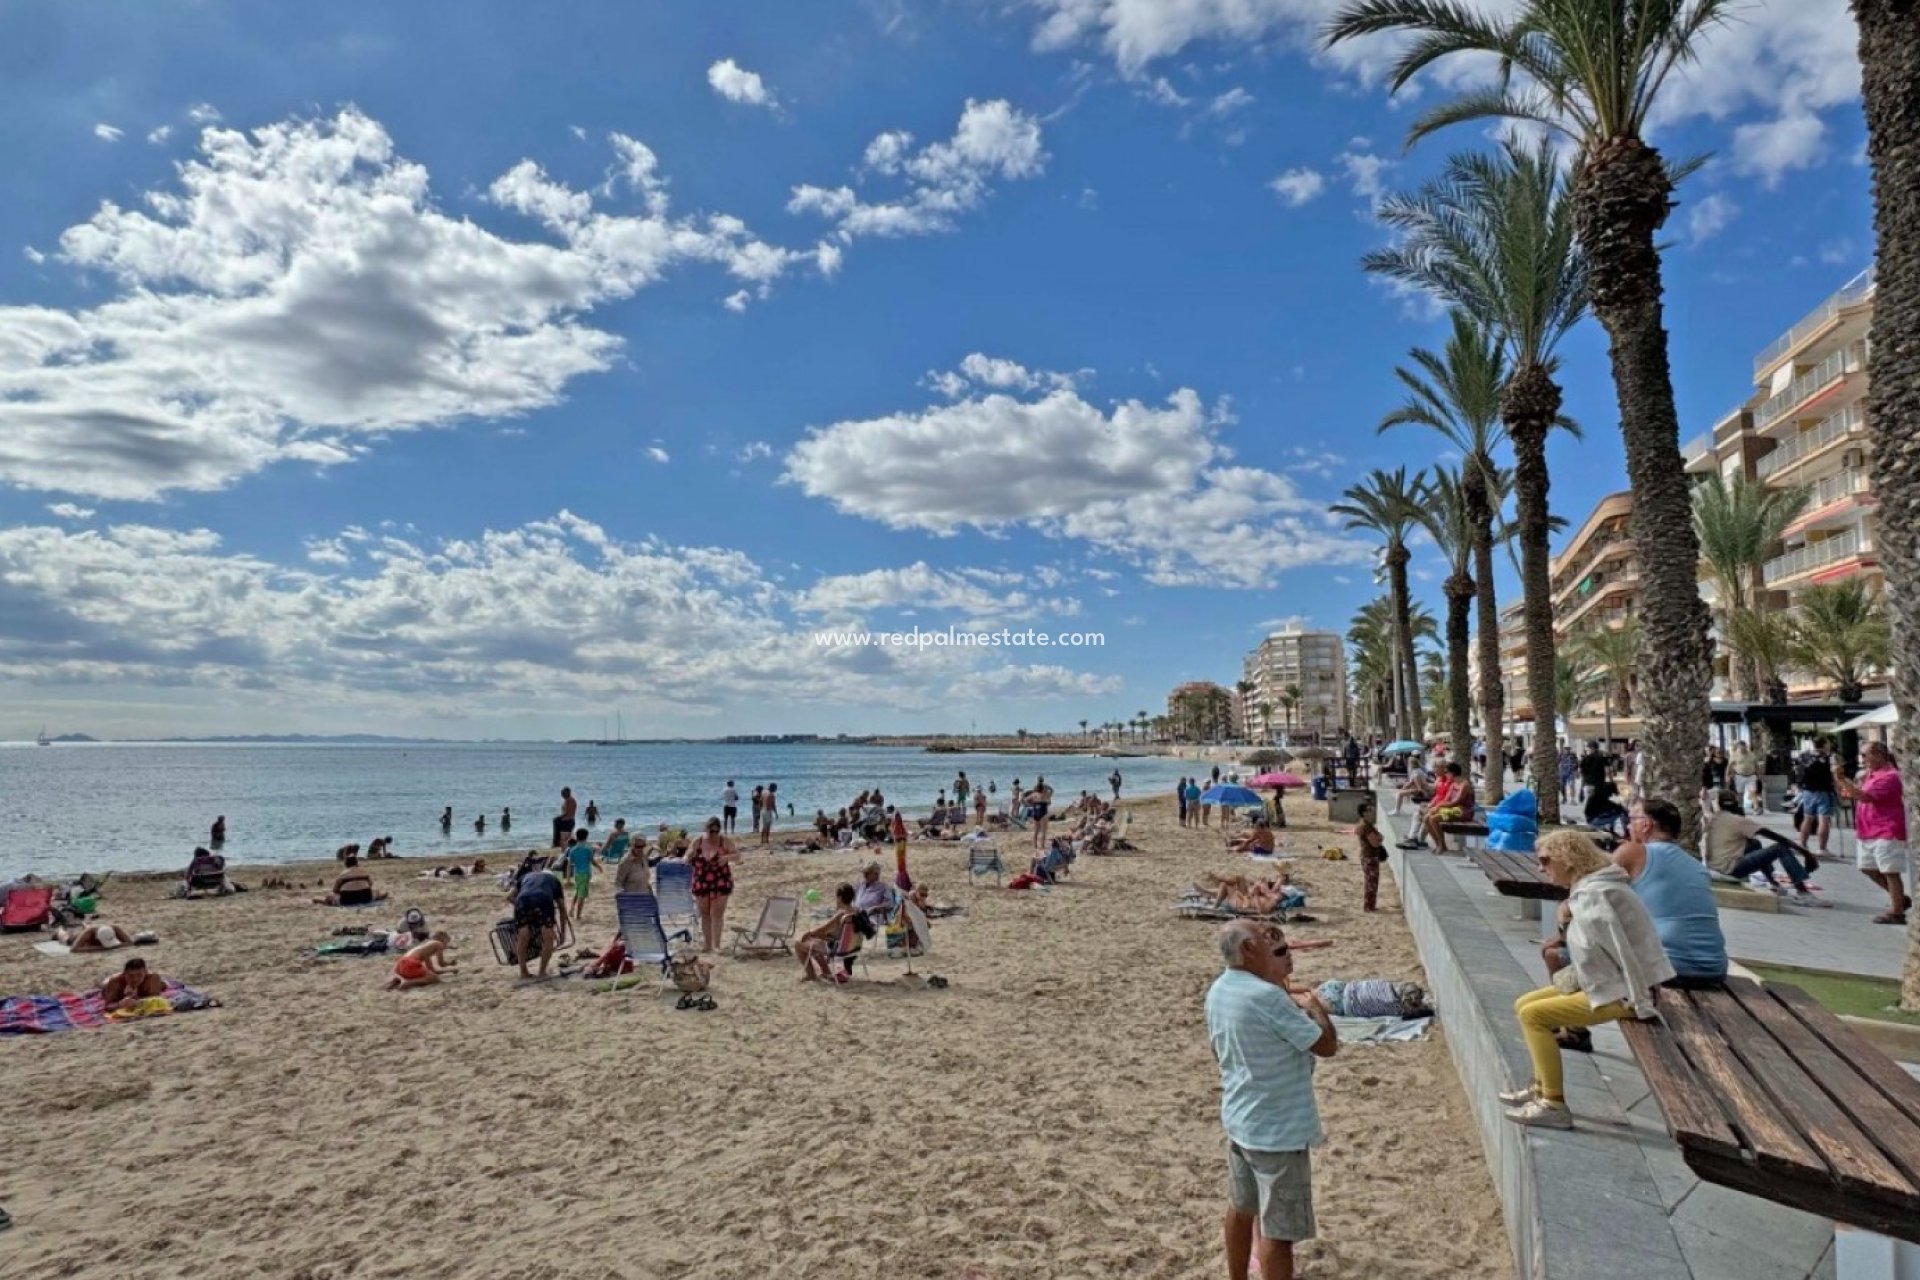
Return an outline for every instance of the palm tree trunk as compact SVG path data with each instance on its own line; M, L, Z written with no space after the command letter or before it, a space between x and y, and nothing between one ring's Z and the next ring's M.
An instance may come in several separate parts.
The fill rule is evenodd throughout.
M1891 535L1880 540L1891 626L1892 692L1901 717L1893 732L1898 756L1912 762L1920 748L1920 562L1912 534L1920 527L1920 435L1912 427L1920 418L1920 189L1914 177L1920 170L1920 0L1855 0L1870 160L1874 177L1878 250L1878 278L1869 369L1874 401L1871 421L1875 490L1880 495L1882 528ZM1906 1010L1920 1010L1920 911L1911 912L1901 1003ZM1920 814L1920 788L1909 787L1910 826Z
M1388 560L1395 624L1393 663L1398 664L1400 692L1396 713L1400 732L1409 737L1418 737L1420 730L1418 707L1418 678L1411 627L1411 601L1408 574L1411 553L1405 546L1395 546L1389 551Z
M1479 699L1483 732L1487 741L1489 762L1481 799L1490 807L1504 798L1504 766L1494 762L1504 738L1505 709L1503 684L1500 677L1499 620L1493 577L1492 512L1484 473L1471 457L1463 468L1463 486L1473 529L1474 574L1477 591L1477 648L1480 677ZM1471 776L1472 744L1471 736L1453 746L1453 756Z
M1575 179L1572 195L1577 232L1589 257L1592 310L1607 332L1633 504L1631 526L1644 578L1642 615L1647 637L1639 671L1649 792L1676 799L1685 818L1683 841L1692 842L1698 825L1695 806L1682 802L1697 789L1699 756L1709 737L1711 666L1708 614L1697 587L1699 552L1679 435L1662 307L1662 269L1655 238L1672 207L1672 186L1659 153L1637 137L1610 139L1593 148Z
M1470 576L1458 574L1448 578L1444 587L1447 603L1446 633L1450 714L1449 736L1457 759L1461 744L1471 742L1471 683L1469 677L1469 663L1471 616L1476 586Z
M1528 687L1534 726L1531 760L1540 823L1559 823L1558 738L1555 720L1557 667L1552 599L1549 494L1550 480L1546 459L1546 437L1561 409L1561 389L1540 365L1531 363L1516 371L1502 394L1502 414L1516 455L1514 481L1521 552L1524 619L1527 648Z

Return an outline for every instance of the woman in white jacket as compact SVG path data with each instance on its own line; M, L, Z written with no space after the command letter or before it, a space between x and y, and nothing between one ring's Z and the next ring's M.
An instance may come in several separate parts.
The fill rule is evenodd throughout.
M1545 875L1568 890L1571 915L1566 934L1570 964L1555 976L1555 984L1520 996L1514 1004L1533 1067L1533 1079L1527 1089L1501 1095L1509 1119L1522 1125L1566 1129L1573 1123L1564 1099L1561 1051L1554 1034L1557 1030L1654 1015L1653 989L1676 974L1661 944L1653 919L1634 891L1627 873L1619 868L1585 835L1561 830L1540 838L1536 856Z

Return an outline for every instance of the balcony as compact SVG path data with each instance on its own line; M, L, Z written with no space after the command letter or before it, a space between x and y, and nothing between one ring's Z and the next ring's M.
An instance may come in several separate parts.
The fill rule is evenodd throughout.
M1782 358L1834 319L1844 309L1861 304L1873 297L1876 286L1876 267L1870 267L1844 285L1792 328L1757 355L1754 362L1754 376L1758 380Z
M1754 415L1757 430L1764 431L1793 410L1845 376L1866 369L1871 344L1864 340L1835 351L1806 373L1794 379L1787 388L1763 402Z
M1874 553L1873 541L1862 530L1856 529L1803 547L1767 562L1763 574L1764 581L1770 587L1778 583L1846 559Z
M1609 559L1625 554L1631 554L1635 548L1634 540L1623 531L1597 537L1580 548L1581 554L1578 572L1563 571L1555 577L1551 584L1551 590L1556 604L1561 603L1564 597L1595 572Z
M1591 588L1572 608L1556 610L1556 626L1560 628L1573 628L1581 619L1592 615L1596 605L1623 592L1638 592L1641 576L1637 568L1619 573L1592 584ZM1617 603L1609 612L1622 609Z
M1808 457L1849 436L1864 435L1868 427L1864 403L1856 403L1822 421L1814 428L1784 441L1772 452L1759 459L1756 465L1756 473L1763 481L1795 466Z

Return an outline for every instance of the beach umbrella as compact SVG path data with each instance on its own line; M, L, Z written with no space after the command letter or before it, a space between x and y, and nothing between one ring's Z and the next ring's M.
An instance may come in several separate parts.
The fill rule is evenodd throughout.
M1211 788L1204 792L1200 798L1203 803L1238 806L1264 806L1264 799L1255 792L1244 786L1234 785L1220 785Z
M1296 775L1286 772L1267 772L1250 779L1249 786L1260 787L1301 788L1308 785L1305 781Z
M1407 740L1400 740L1390 744L1384 749L1384 753L1389 755L1404 754L1415 754L1424 752L1427 748L1422 744Z

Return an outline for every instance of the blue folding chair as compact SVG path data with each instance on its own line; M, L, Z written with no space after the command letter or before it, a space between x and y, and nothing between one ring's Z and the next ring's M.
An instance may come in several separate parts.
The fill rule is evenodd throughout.
M1001 884L1005 868L1001 853L995 845L976 845L969 849L968 862L969 883L976 876L992 873L997 885Z
M656 995L668 988L672 955L671 943L675 940L691 943L691 934L684 929L668 935L662 923L659 900L651 893L616 894L615 904L620 934L625 943L627 957L638 969L650 963L658 967L659 979Z
M676 924L690 929L698 919L696 905L692 892L693 869L689 863L676 859L665 859L654 868L655 888L663 921L668 924Z

